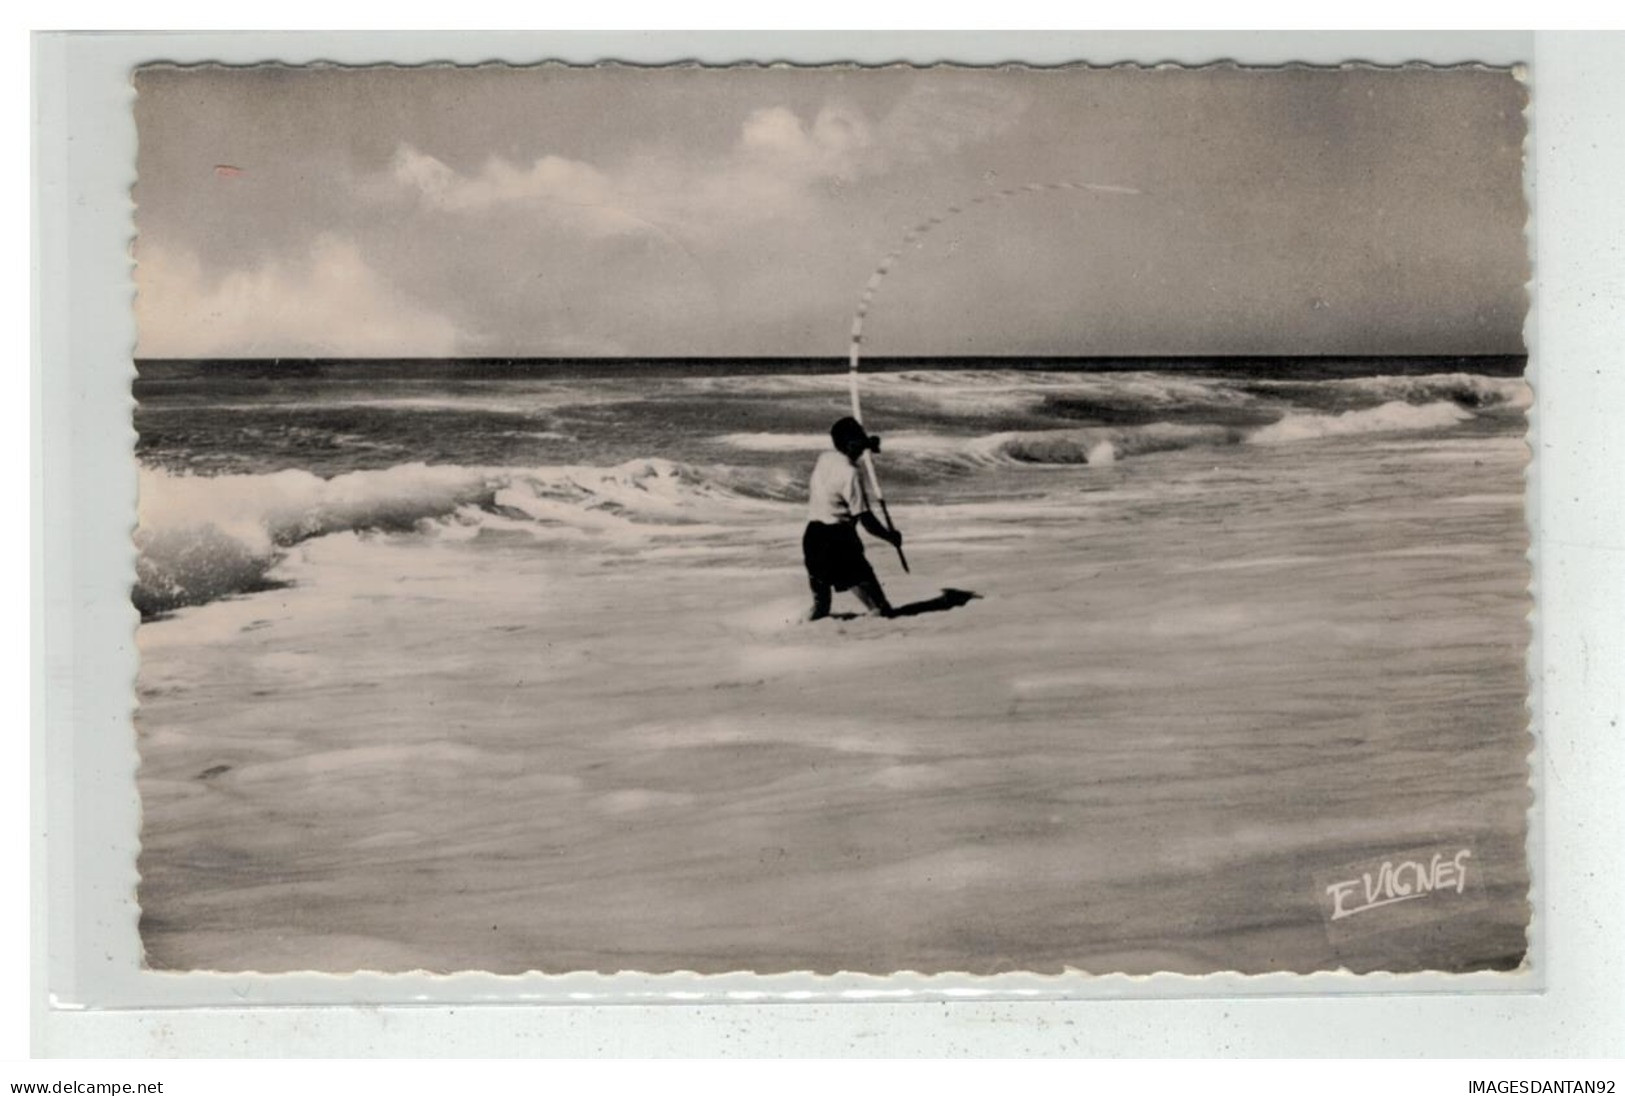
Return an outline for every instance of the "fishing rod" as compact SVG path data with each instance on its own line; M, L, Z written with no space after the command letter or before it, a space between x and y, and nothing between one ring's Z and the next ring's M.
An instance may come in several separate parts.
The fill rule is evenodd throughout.
M864 322L875 296L886 276L905 251L937 226L977 205L1000 201L1018 195L1051 191L1084 191L1136 195L1143 193L1135 188L1106 184L1067 182L1033 183L989 192L973 197L963 204L949 206L943 211L914 226L905 233L897 247L887 254L872 273L860 297L852 322L849 345L849 382L852 417L862 424L858 382ZM875 499L887 528L896 533L870 453L867 449L860 457ZM900 544L895 546L904 571L910 571Z
M861 316L855 321L853 336L850 344L849 363L849 382L852 416L861 426L862 420L858 382L861 334ZM896 529L891 517L872 459L871 449L865 449L859 458L864 467L875 499L880 508L882 517L887 528L895 533ZM899 542L894 545L905 574L910 571L906 556Z

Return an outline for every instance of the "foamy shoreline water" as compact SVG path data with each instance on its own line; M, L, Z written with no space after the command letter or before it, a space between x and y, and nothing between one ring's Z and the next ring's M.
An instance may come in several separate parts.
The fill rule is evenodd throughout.
M264 587L290 544L348 530L452 532L480 525L529 530L538 536L699 533L796 496L811 455L828 444L822 431L771 429L719 433L671 430L663 420L692 414L706 421L828 422L827 398L845 391L839 375L750 375L671 378L629 401L624 378L470 383L428 397L334 392L323 401L261 393L259 403L243 403L244 383L226 378L176 404L188 432L143 443L172 456L142 473L137 603L145 616ZM1527 406L1528 387L1515 378L1464 374L1357 376L1315 382L1136 372L1104 374L1000 370L911 370L865 378L883 420L902 427L888 433L882 466L905 485L929 485L939 502L973 486L976 474L1003 466L1094 465L1190 447L1295 444L1330 436L1438 432L1482 421L1506 428ZM560 463L514 465L468 459L529 453L568 458ZM445 460L402 459L427 437L439 438ZM299 465L279 464L278 453L297 454Z
M1400 435L1329 436L1284 445L1170 450L1099 467L995 465L962 482L963 498L927 507L896 497L916 573L905 577L884 549L870 552L896 602L927 601L945 586L980 595L960 608L902 619L794 623L806 600L795 547L801 515L794 501L711 495L712 520L661 530L661 506L695 507L624 482L616 489L647 511L597 509L626 525L604 533L543 520L498 500L456 503L462 472L445 471L453 509L429 531L359 532L346 525L286 545L272 574L292 586L183 610L139 629L143 938L155 967L228 969L1061 970L1471 969L1516 965L1524 951L1526 764L1521 440L1433 426ZM1333 940L1317 904L1319 874L1369 856L1468 838L1489 900L1474 912L1422 928Z

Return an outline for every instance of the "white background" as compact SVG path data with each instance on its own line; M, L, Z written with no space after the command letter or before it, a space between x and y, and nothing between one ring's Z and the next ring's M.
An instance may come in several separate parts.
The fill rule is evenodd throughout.
M6 1005L23 1007L0 1033L18 1040L35 1005L33 1053L77 1056L202 1055L856 1054L1591 1055L1625 1051L1622 897L1621 743L1624 602L1621 427L1625 427L1625 224L1618 195L1625 189L1625 38L1598 35L1540 36L1532 48L1536 309L1531 338L1537 395L1538 460L1530 487L1535 513L1542 754L1545 853L1536 852L1545 939L1545 993L1234 1000L689 1005L232 1010L63 1011L43 1007L44 947L74 944L58 909L39 903L31 992L24 965L7 980ZM1374 56L1348 40L1160 39L1149 54L1144 36L1038 37L1011 44L1006 56L1158 57L1188 55ZM274 1090L294 1079L258 1067L197 1074L192 1067L29 1065L12 1060L0 1081L176 1078L166 1091ZM119 492L129 493L127 435L101 436L113 476L102 497L36 497L49 528L63 529L118 508ZM128 340L128 316L98 308L92 295L42 299L44 330L68 317L76 340ZM1619 1070L1514 1068L1395 1072L1431 1091L1465 1091L1465 1076L1619 1077ZM443 1075L413 1065L352 1083L433 1092L471 1081L465 1065ZM10 851L23 854L29 769L19 757L7 766ZM966 51L916 37L908 50L874 36L849 36L842 57L877 48L882 56L943 56ZM26 468L22 393L6 401L6 469ZM1344 1082L1368 1089L1383 1076L1302 1067L1296 1081L1339 1092ZM78 708L97 687L111 708L128 701L128 682L57 682ZM43 619L62 626L62 612L94 612L93 583L65 589ZM123 550L116 535L84 563L116 588ZM24 866L19 855L12 866L11 942L21 943ZM82 446L52 453L50 431L37 438L51 463L96 466L96 453ZM56 193L41 195L41 219L97 215ZM509 37L481 56L534 57L547 49ZM621 37L603 56L672 48L667 41ZM323 1092L344 1074L325 1067L296 1082ZM1466 41L1457 37L1411 40L1418 57ZM8 296L18 336L28 325L20 283ZM13 698L27 691L21 648L12 649ZM14 48L7 76L21 102L21 59ZM48 411L84 421L84 407L67 399ZM120 195L82 180L91 205ZM740 56L761 56L757 42L722 47ZM113 268L128 237L104 240ZM1272 1081L1257 1072L1228 1075L1264 1087ZM27 241L18 239L11 269L16 276ZM68 561L51 555L35 566L60 567ZM62 654L60 626L47 650ZM683 43L688 56L711 37ZM14 599L12 632L25 614ZM1226 1074L1186 1075L1204 1084ZM1518 35L1496 47L1518 52ZM516 1075L550 1084L534 1070ZM26 206L20 186L11 209Z

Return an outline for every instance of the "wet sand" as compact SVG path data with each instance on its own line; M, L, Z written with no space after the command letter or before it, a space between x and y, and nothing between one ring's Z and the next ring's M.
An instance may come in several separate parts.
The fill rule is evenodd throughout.
M698 535L625 545L492 531L467 538L340 534L302 543L274 575L292 585L183 611L139 629L143 939L153 968L238 970L1061 971L1463 970L1517 966L1525 950L1527 715L1522 441L1491 436L1348 440L1155 454L1107 467L998 469L981 495L944 505L894 498L915 574L904 576L884 544L869 550L895 603L928 603L945 588L977 594L959 607L892 620L795 621L806 606L795 507L765 507L754 519ZM1342 866L1431 845L1468 848L1484 900L1451 916L1329 932L1323 880Z

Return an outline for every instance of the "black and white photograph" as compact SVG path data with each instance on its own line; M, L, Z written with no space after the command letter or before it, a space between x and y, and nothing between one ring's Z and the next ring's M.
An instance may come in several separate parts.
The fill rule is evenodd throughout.
M134 450L139 474L133 577L139 939L149 971L1040 975L1513 972L1529 969L1531 792L1528 285L1525 74L1494 65L228 65L148 63L133 71Z

